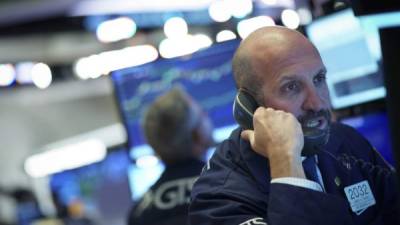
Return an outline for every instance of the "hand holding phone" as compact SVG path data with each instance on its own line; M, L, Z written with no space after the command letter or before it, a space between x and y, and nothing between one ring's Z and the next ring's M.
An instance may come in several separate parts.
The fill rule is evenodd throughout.
M233 114L235 119L243 129L248 130L253 130L253 116L255 112L259 106L255 99L248 93L240 89L237 95L236 95L233 107ZM325 143L322 137L325 134L317 130L313 130L303 130L303 134L304 142L303 148L301 152L301 156L310 156L315 154L319 152L323 147ZM284 127L281 127L285 133Z
M242 138L249 141L253 150L266 158L276 161L299 161L301 164L301 157L300 157L304 142L301 126L297 120L292 114L270 108L258 107L254 114L253 120L254 130L245 130L241 133Z

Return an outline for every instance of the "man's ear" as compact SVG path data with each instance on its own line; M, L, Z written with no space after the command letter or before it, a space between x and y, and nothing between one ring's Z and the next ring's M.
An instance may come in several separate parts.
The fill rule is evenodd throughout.
M211 130L203 124L200 125L193 129L192 134L193 145L194 144L200 146L205 149L206 149L215 145L215 141L212 136L212 128Z
M192 132L192 141L194 145L198 145L202 143L203 141L204 143L204 138L205 140L203 133L202 135L203 131L202 133L200 126L197 126L192 130L191 134Z
M198 126L191 131L192 141L192 154L193 154L197 157L201 157L203 153L205 148L204 143L204 138L201 132L200 131L199 126Z

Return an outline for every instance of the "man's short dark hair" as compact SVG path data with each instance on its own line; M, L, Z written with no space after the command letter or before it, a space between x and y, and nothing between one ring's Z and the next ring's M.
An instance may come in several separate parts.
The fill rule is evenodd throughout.
M144 118L143 128L147 141L161 159L166 163L173 163L180 160L183 160L191 156L192 152L192 132L199 122L199 114L192 106L190 97L180 88L175 88L155 100L148 108Z

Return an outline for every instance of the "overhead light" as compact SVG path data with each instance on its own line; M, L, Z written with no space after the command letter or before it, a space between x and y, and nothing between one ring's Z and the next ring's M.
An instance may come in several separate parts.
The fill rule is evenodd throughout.
M26 160L24 166L25 170L30 176L35 177L43 177L48 175L66 170L77 168L94 163L100 161L104 159L106 155L106 146L102 141L95 139L88 140L58 148L49 150L45 152L31 156Z
M32 69L35 64L36 63L30 62L22 62L17 64L16 64L15 68L16 72L16 81L20 84L29 84L33 83L32 79L32 75L31 73Z
M242 39L245 39L249 34L258 29L262 27L271 26L275 26L275 22L274 21L271 17L267 16L259 16L244 20L243 20L238 23L237 28L239 35Z
M74 67L74 71L76 75L80 78L85 80L90 78L95 79L106 73L105 68L104 70L105 64L106 62L100 56L95 54L88 57L81 58L77 60Z
M213 2L212 2L208 10L209 14L211 18L212 19L217 22L224 22L228 21L231 17L232 16L230 10L228 10L229 6L229 2L228 4L227 0L217 0Z
M203 48L204 48L208 47L212 45L212 40L206 35L202 34L198 34L196 35L188 35L184 37L172 39L167 38L162 41L161 42L159 46L159 51L161 56L165 58L172 58L181 56L191 54Z
M267 5L274 6L278 4L278 0L262 0L263 3Z
M92 55L87 58L88 60L88 68L90 64L90 69L92 73L90 74L89 78L95 79L106 73L106 72L104 69L104 64L106 63L103 58L96 54Z
M210 6L208 11L210 16L214 21L219 22L225 22L227 21L233 16L237 18L243 18L252 12L253 8L253 5L252 0L214 0L216 1L212 2Z
M77 60L74 65L74 72L77 76L79 78L83 80L89 79L92 72L91 69L90 62L88 59L88 57L84 57Z
M193 38L193 43L198 49L199 50L211 46L213 42L212 41L210 37L204 34L196 34L192 36Z
M136 0L132 1L128 0L112 0L108 1L90 0L83 1L79 1L70 11L70 15L75 16L99 15L110 14L137 13L143 13L147 12L152 13L156 12L177 11L186 11L205 10L210 4L213 0L150 0Z
M8 86L12 84L15 80L16 78L16 74L14 66L10 64L0 64L0 86Z
M300 24L305 25L309 24L311 23L313 18L312 19L312 14L310 10L306 8L299 8L297 11L298 15L300 19Z
M236 34L233 32L229 30L223 30L219 32L216 36L216 41L218 42L222 42L230 40L236 39Z
M107 43L110 42L114 42L126 39L133 37L136 32L136 24L131 18L127 17L120 17L120 18L109 20L103 22L97 27L96 34L99 41Z
M228 4L231 14L236 18L243 18L252 12L253 8L253 5L252 0L229 0L229 6Z
M287 27L291 29L296 29L299 27L300 23L300 19L298 13L295 11L290 9L286 9L282 11L281 16L282 23Z
M185 36L188 34L188 27L186 21L182 18L178 17L174 17L167 20L164 25L164 32L167 38L177 38Z
M183 38L175 39L168 39L170 38L165 39L160 42L159 49L160 55L164 58L172 58L190 54L196 51L197 49L188 39L187 37L181 37Z
M102 58L104 69L108 74L109 72L125 68L141 65L156 60L158 57L158 52L156 48L150 45L141 45L137 46L129 47L119 50L104 52L98 55Z
M295 0L262 0L262 1L265 5L277 7L290 8L294 8L295 6Z
M75 63L74 70L76 75L81 79L96 78L102 75L105 75L112 71L116 70L140 65L154 61L158 58L158 52L156 48L150 45L141 45L137 46L129 47L123 49L104 52L97 55L93 55L89 57L85 57L80 59Z
M49 66L47 64L41 63L37 63L32 67L31 74L33 83L39 88L41 89L45 89L46 88L51 84L52 80L52 73Z

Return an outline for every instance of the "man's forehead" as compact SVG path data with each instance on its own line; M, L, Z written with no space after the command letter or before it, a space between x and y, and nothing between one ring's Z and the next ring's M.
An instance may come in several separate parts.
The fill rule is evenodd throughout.
M298 55L290 55L292 56L285 55L266 57L259 57L251 62L254 69L255 75L261 80L267 81L272 83L285 81L286 80L293 80L293 79L317 75L317 74L322 73L326 73L326 69L320 57L316 54L302 54Z

